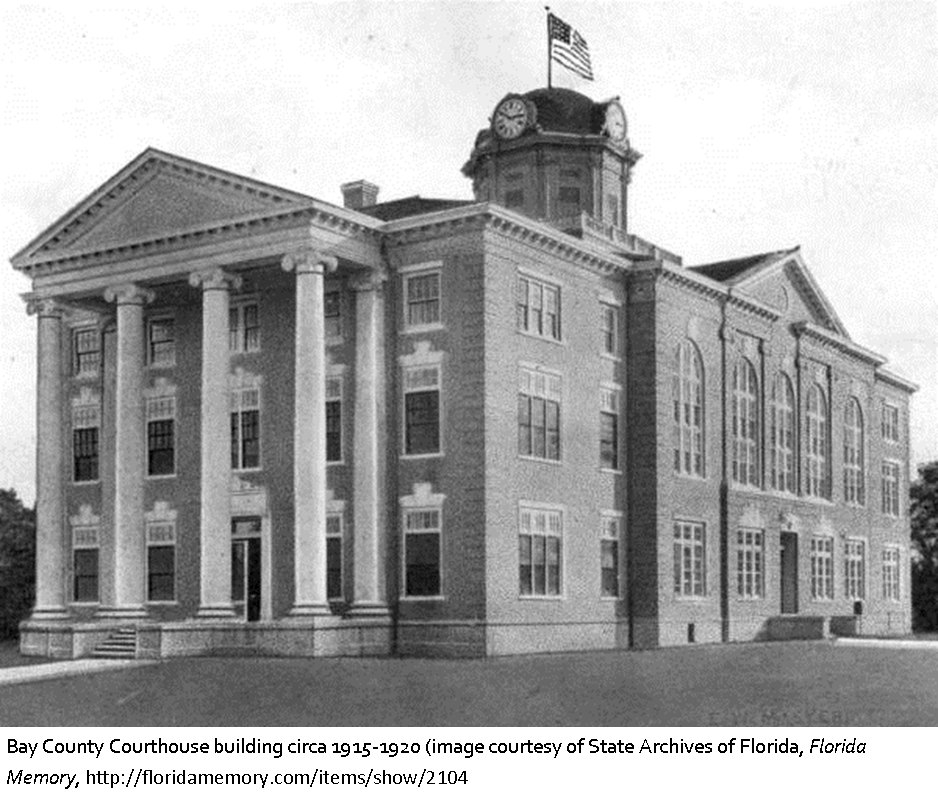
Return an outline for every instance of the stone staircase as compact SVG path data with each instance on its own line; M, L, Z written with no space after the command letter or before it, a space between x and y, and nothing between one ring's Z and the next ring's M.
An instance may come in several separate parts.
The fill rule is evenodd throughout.
M106 639L95 647L92 653L92 658L125 659L135 659L137 646L136 629L131 627L117 629L111 632Z

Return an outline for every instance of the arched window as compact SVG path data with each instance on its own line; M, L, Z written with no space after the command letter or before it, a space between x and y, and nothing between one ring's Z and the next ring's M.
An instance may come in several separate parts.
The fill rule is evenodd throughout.
M734 370L732 407L733 411L734 452L733 461L733 480L738 484L760 485L759 470L759 388L755 369L747 359L740 359Z
M700 476L704 476L704 435L703 370L699 354L694 344L685 339L678 347L674 358L672 379L674 468L676 472Z
M843 438L844 444L844 500L848 503L861 505L865 504L864 437L864 426L861 406L856 398L850 398L845 406Z
M773 383L771 413L771 485L773 489L786 492L795 492L795 468L794 445L795 411L794 394L790 379L784 373L779 373Z
M807 407L807 495L829 498L830 493L828 471L829 430L829 415L826 395L820 385L815 384L809 389Z

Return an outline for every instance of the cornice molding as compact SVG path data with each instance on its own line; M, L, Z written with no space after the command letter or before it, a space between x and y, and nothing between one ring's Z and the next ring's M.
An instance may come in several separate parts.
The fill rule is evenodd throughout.
M793 329L797 335L806 337L826 347L851 356L857 359L880 367L887 362L886 358L835 333L810 322L800 322L793 325Z
M904 378L887 369L881 367L876 369L875 374L876 379L911 394L916 392L920 389L920 385Z

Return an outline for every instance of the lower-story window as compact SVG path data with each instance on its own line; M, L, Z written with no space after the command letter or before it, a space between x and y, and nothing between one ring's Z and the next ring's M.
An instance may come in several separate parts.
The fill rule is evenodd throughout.
M812 598L816 600L832 600L834 596L833 575L833 538L826 536L816 536L811 539L811 570Z
M74 550L74 581L73 600L77 602L98 602L98 566L99 552L97 548L83 548Z
M856 539L848 539L845 544L845 555L844 559L845 573L845 598L857 600L865 599L865 541Z
M561 510L522 505L519 514L519 577L520 595L525 596L560 596L562 588L561 570L563 531L563 515Z
M404 511L404 565L405 597L432 597L441 595L441 510L437 508L415 508Z
M326 527L326 565L327 569L326 580L327 600L341 600L343 596L342 584L343 580L342 556L343 528L342 515L337 513L331 513L327 516Z
M759 598L764 597L764 532L759 529L740 528L737 533L737 544L736 548L737 558L737 593L740 598Z
M603 515L602 520L602 537L600 543L601 577L601 597L617 597L619 593L619 560L621 521L620 515Z
M706 595L706 543L705 524L678 520L674 525L674 595L685 597L701 597Z
M883 582L883 598L887 600L896 601L900 601L900 549L895 546L886 546L883 551L883 562L882 566Z
M175 523L171 521L149 522L146 529L147 541L147 600L151 602L171 602L175 600Z

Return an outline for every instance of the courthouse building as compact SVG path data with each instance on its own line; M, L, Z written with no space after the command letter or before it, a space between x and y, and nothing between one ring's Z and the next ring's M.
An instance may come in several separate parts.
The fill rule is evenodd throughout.
M697 266L629 231L628 198L639 154L631 145L621 104L555 88L507 95L478 134L462 172L472 181L474 201L409 198L379 203L377 187L363 180L342 186L343 207L149 148L22 249L11 263L33 281L27 307L38 319L38 562L36 607L21 629L23 652L61 657L111 653L149 657L231 653L298 656L401 654L467 656L596 648L624 648L843 633L904 633L910 626L908 524L909 398L916 386L885 368L885 359L852 340L796 247Z

